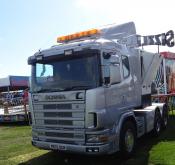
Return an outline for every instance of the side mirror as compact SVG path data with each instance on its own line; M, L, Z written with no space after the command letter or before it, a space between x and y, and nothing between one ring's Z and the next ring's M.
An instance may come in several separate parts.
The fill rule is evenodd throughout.
M110 84L120 83L121 81L121 80L120 65L118 64L111 64L110 67Z
M115 55L113 55L112 57L111 55L110 62L110 82L111 84L120 83L121 81L120 65L120 63L119 56Z
M104 83L107 87L108 85L117 83L121 82L120 66L120 59L118 55L110 55L112 56L107 57L109 56L105 56L105 64L103 66L104 82Z

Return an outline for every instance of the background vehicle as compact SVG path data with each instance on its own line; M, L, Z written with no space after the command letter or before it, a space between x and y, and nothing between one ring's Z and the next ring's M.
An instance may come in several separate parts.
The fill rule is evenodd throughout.
M57 150L89 154L108 154L120 151L126 155L131 154L134 150L137 138L153 130L155 136L159 134L161 129L167 127L168 109L166 104L162 103L151 103L151 86L163 57L158 53L150 53L139 49L139 46L148 44L145 39L141 44L141 36L136 35L135 24L132 22L121 25L108 27L101 29L94 29L60 37L58 39L59 44L48 49L38 52L33 56L29 57L28 62L32 67L31 79L30 108L32 115L32 144L37 147L52 150ZM164 40L160 42L164 45L172 46L172 30L171 33L164 34Z

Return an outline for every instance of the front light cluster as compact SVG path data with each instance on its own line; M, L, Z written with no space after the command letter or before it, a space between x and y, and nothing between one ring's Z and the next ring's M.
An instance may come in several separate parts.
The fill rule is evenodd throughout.
M107 134L103 134L105 135L87 135L86 138L88 143L103 143L107 142L109 138Z

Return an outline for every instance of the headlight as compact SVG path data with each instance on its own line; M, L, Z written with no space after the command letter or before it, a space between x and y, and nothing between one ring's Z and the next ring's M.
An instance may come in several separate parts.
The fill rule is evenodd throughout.
M87 135L87 142L92 143L102 143L107 142L109 138L108 135Z
M87 135L87 142L92 143L99 142L99 138L98 135Z

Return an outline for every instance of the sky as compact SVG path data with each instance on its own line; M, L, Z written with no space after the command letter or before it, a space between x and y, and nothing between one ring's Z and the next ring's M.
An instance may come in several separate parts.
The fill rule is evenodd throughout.
M137 34L144 35L152 35L166 32L170 30L175 30L175 9L173 0L159 1L161 0L87 0L0 0L0 78L10 75L20 75L29 76L31 67L27 63L27 58L39 50L42 50L50 47L56 44L56 37L93 28L95 28L114 23L119 24L132 21L135 22ZM175 48L161 47L159 51L168 51L175 52ZM157 51L157 47L145 47L144 50Z

